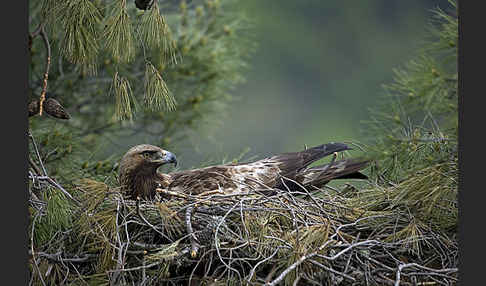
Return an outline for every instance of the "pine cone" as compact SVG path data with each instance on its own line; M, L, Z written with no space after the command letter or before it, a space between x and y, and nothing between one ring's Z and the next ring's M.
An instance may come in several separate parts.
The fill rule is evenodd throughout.
M29 117L33 116L39 113L39 100L36 99L29 103L28 107Z
M48 114L56 118L63 119L70 119L70 115L66 112L62 105L56 100L52 98L48 98L44 101L43 106L43 111ZM33 116L39 113L39 100L35 99L28 105L29 117Z

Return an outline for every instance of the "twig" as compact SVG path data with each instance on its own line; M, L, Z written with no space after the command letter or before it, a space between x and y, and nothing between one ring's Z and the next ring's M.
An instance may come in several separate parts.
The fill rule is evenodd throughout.
M356 279L346 274L335 270L314 260L312 259L311 259L308 261L315 265L333 273L344 277L354 282Z
M39 168L35 163L35 161L34 163L32 159L29 155L28 159L29 163L36 173L38 175L42 174L41 173L41 170Z
M54 262L60 262L58 263L66 262L79 263L89 261L87 260L95 258L99 255L93 254L85 254L81 257L62 257L62 252L52 253L52 254L44 252L36 252L35 254L39 257L45 258L50 260ZM33 256L32 251L33 250L29 250L29 255Z
M76 204L81 205L81 202L76 199L68 192L61 186L51 178L48 176L35 176L29 175L29 178L33 179L44 180L51 184L51 185L55 187L65 194L68 198L75 202Z
M31 234L31 250L34 267L35 267L38 273L38 276L43 285L46 286L46 285L42 277L42 275L39 268L37 264L37 261L35 256L34 247L34 241L33 241L35 225L37 219L39 215L39 213L37 213L33 220Z
M248 276L247 280L250 284L252 277L253 277L256 270L258 266L266 262L274 257L278 252L280 248L278 246L273 253L268 257L258 262L251 270L249 275Z
M164 245L152 244L148 244L135 241L134 243L133 241L133 245L135 245L135 246L150 250L156 249L160 249L160 248L164 247Z
M395 286L399 286L401 273L404 268L412 267L416 267L425 270L437 273L444 273L457 272L458 268L435 269L430 268L420 265L416 263L408 263L406 264L401 264L397 267L395 283Z
M213 254L214 250L211 250L204 252L193 268L189 276L188 280L188 284L191 285L192 285L191 283L195 272L200 263L201 263L206 255L211 255L212 257L212 252ZM212 261L212 258L211 259Z
M47 84L50 66L51 58L51 49L47 35L44 28L44 25L41 25L40 32L40 34L43 40L46 47L47 52L46 63L45 71L43 79L43 84L42 91L40 96L39 105L39 115L42 115L43 109L43 102L44 104L47 88Z
M275 279L271 282L266 285L270 286L275 285L281 281L288 274L298 266L308 259L318 255L320 251L322 251L328 245L332 242L332 238L339 233L336 229L336 233L332 236L322 245L315 251L306 255L304 255L286 269ZM329 260L334 260L346 252L355 247L366 244L375 243L380 243L375 240L367 240L358 243L352 244L332 257L323 256L323 255L319 256ZM357 221L354 223L353 224L357 224ZM343 227L347 225L343 225Z
M219 241L218 233L221 226L227 217L239 203L235 204L234 204L219 221L214 234L215 240L216 251L220 260L226 267L228 269L232 271L236 272L241 282L241 277L239 272L235 269L226 263L222 257L220 252Z
M331 241L329 239L328 241L319 247L317 251L304 255L286 269L283 271L281 273L277 278L270 282L265 285L272 286L278 284L280 281L284 279L286 275L287 275L298 266L308 259L309 259L317 255L319 251L320 251L326 247Z
M117 204L115 221L116 227L115 225L116 235L116 239L118 246L119 244L118 253L118 257L115 271L112 275L110 279L110 285L114 285L117 283L120 273L120 269L123 269L123 252L124 246L125 244L121 242L121 239L119 233L119 226L118 219L119 221L120 204L120 200L117 200ZM128 246L128 242L126 245Z
M197 256L197 252L199 248L198 241L197 237L195 235L192 227L191 218L193 213L194 207L195 206L190 206L186 209L185 216L185 220L187 233L188 233L191 245L191 257L194 258Z
M151 264L138 266L139 267L127 268L116 270L108 270L109 273L118 271L123 272L139 270L143 269L147 269L165 262L167 262L163 259L160 260ZM189 248L186 248L182 249L178 256L179 257L180 257L184 255L190 251Z
M147 220L146 219L141 213L140 210L140 200L142 200L138 197L137 196L136 205L136 209L138 216L142 219L144 223L150 227L155 231L172 242L173 242L172 240L163 233L160 231Z
M161 260L160 260L151 264L139 266L138 267L128 268L113 270L108 270L107 272L111 273L116 272L123 272L139 270L143 269L147 269L165 262L163 259Z
M31 140L37 157L41 166L43 173L44 176L47 176L47 172L42 162L42 160L36 143L34 138L32 134L29 129L28 133L29 137Z
M178 198L184 199L188 199L189 197L185 194L172 191L167 190L162 188L156 188L156 192L160 193L162 195L172 196Z

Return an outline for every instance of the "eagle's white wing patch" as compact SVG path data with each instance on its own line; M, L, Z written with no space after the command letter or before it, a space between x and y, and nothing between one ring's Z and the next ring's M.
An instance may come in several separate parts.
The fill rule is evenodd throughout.
M279 169L275 165L274 163L263 161L257 161L257 162L241 165L234 166L234 180L238 182L237 192L249 191L255 189L269 187L268 184L274 185L272 184L278 176Z

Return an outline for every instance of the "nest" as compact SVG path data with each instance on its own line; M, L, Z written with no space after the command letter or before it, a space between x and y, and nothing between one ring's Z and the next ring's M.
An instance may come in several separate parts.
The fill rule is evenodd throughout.
M423 223L408 209L398 207L378 209L375 205L373 210L356 204L357 191L350 184L340 189L328 187L323 190L308 190L302 187L299 191L272 189L256 189L249 193L227 194L216 191L195 196L158 190L162 198L154 201L126 200L117 188L111 188L101 182L85 180L77 186L81 205L78 211L78 220L74 229L78 242L76 256L37 253L38 257L45 257L52 263L69 263L68 269L76 282L103 283L114 285L182 285L418 285L451 285L457 282L458 242L445 232ZM392 198L385 190L381 190L383 200Z

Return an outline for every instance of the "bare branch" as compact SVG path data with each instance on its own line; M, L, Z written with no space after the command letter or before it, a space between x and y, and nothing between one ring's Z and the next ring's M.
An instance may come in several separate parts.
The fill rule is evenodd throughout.
M40 35L41 35L45 45L47 53L45 70L44 74L42 91L40 96L39 105L39 115L42 115L43 109L47 88L47 83L48 79L51 60L51 49L47 35L45 31L44 25L42 25L40 29Z

